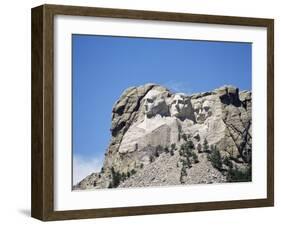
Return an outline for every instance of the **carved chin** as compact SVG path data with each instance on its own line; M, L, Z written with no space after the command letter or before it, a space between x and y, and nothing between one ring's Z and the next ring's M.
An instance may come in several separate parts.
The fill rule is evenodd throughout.
M180 114L178 111L173 111L175 112L171 112L171 116L173 117L177 117L181 115Z
M153 111L146 111L145 113L148 118L150 118L154 116L154 115Z

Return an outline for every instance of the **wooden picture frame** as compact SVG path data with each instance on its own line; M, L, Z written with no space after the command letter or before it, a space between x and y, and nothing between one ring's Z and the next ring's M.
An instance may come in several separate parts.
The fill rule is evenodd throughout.
M123 216L150 214L157 214L181 212L244 208L274 206L274 23L273 19L220 16L178 13L143 11L119 9L99 8L55 5L43 5L32 9L32 118L32 188L31 213L32 217L45 221L56 220L91 218ZM54 15L64 15L94 17L117 18L175 22L182 22L224 25L232 25L262 27L267 28L267 155L267 198L259 199L207 202L169 204L165 205L141 206L113 208L83 209L60 211L54 211L54 109Z

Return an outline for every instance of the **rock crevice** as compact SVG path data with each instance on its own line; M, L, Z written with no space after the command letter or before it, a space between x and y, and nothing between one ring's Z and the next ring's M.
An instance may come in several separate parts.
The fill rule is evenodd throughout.
M119 99L115 104L112 111L111 140L106 152L104 162L101 171L90 175L73 187L77 189L105 188L118 187L136 187L189 184L208 183L218 183L238 181L248 181L252 178L247 174L251 169L252 140L251 129L251 91L245 91L239 92L238 88L231 86L225 86L208 92L191 95L187 95L180 93L173 93L166 88L155 84L147 84L143 86L129 88L124 91ZM240 179L234 178L240 175Z

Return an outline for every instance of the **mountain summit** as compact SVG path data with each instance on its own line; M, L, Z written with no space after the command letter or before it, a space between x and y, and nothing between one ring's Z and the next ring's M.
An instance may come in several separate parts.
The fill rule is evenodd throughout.
M139 187L169 185L215 183L251 181L251 158L252 154L251 115L251 91L239 91L238 87L226 86L207 92L190 95L179 93L173 93L166 88L155 84L147 84L142 86L128 88L123 92L118 101L114 104L112 112L111 139L105 155L103 166L100 172L91 174L73 187L77 190L83 189L126 187Z

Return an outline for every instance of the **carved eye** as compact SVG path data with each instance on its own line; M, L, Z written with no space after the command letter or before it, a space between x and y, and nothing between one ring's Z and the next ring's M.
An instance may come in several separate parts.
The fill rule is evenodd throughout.
M184 104L183 100L178 100L179 105L180 104Z
M149 103L153 103L153 100L148 98L147 101Z
M205 111L209 111L210 107L205 106L204 109Z

